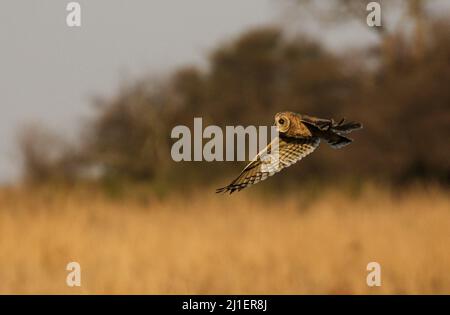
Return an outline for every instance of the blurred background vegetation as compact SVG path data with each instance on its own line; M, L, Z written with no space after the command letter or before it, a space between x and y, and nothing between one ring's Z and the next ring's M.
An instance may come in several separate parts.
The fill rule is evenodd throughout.
M369 29L376 40L365 46L335 50L326 45L321 32L314 34L306 30L311 21L336 30L335 35L345 31L343 24L366 26L366 1L331 0L327 1L284 0L276 2L285 12L285 19L277 24L246 31L209 52L206 66L187 66L159 77L151 73L139 80L126 82L112 97L97 96L91 101L94 114L83 121L82 132L74 139L35 123L21 130L18 141L23 167L23 185L1 187L0 192L0 293L41 293L274 294L419 294L450 294L450 211L450 149L447 142L450 135L450 19L429 9L434 0L382 1L382 27ZM362 121L365 128L351 135L356 141L342 150L334 150L325 145L289 170L232 197L215 195L213 189L226 184L244 167L244 162L174 162L170 156L172 128L178 125L193 127L193 117L203 117L203 125L272 125L274 114L282 109L328 118ZM82 287L71 288L66 285L66 264L76 260L82 267ZM382 264L382 287L366 286L367 264L373 260ZM397 24L387 17L392 14L398 14Z
M450 149L447 143L450 135L450 33L449 20L438 19L426 9L426 1L405 1L399 8L403 23L400 27L388 27L383 19L383 27L373 29L379 41L361 50L350 50L340 54L327 50L319 41L298 31L294 32L282 27L268 27L251 30L218 47L210 53L207 67L186 66L161 79L145 78L136 82L129 82L112 98L99 97L94 100L95 116L87 120L76 144L36 125L30 126L21 131L19 142L23 166L23 180L30 185L49 183L68 184L93 181L115 190L125 183L143 183L157 190L174 189L228 181L242 168L243 162L173 162L170 155L170 148L174 140L170 138L171 129L178 124L192 127L194 117L203 117L203 125L271 125L275 112L286 110L327 118L346 118L363 122L365 129L355 135L355 142L345 149L333 152L325 146L281 176L275 176L269 185L283 187L300 178L322 183L371 180L401 186L416 181L430 181L448 185L450 181ZM301 16L310 12L316 18L335 25L351 19L366 23L365 1L334 1L324 10L310 1L288 1L284 2L292 16ZM383 10L389 10L386 6L396 2L382 1Z

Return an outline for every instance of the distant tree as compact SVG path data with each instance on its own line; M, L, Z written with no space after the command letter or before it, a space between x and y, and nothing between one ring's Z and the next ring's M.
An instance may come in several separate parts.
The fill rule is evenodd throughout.
M142 82L134 86L124 89L113 101L97 100L98 114L90 124L88 129L85 133L85 151L91 162L95 165L100 165L105 176L109 176L139 180L150 180L167 166L167 157L164 153L168 151L168 138L170 128L167 124L164 105L168 96L161 90L154 92L152 84Z
M152 182L162 179L169 181L172 188L177 183L205 181L209 183L224 174L229 167L241 169L240 163L208 163L204 162L176 163L170 158L170 148L174 140L170 138L171 129L178 124L192 127L193 117L203 117L204 124L229 125L271 125L274 113L285 110L338 119L344 117L364 122L365 129L356 135L355 143L347 149L332 151L324 145L313 158L308 158L289 172L272 180L272 184L280 187L284 183L301 178L326 182L359 178L369 178L404 183L413 179L434 180L450 183L450 150L444 141L450 136L450 90L447 86L450 79L450 50L448 21L438 21L429 15L423 15L427 20L419 58L416 49L417 41L412 41L402 32L386 32L381 35L390 43L383 40L375 50L376 65L367 68L361 55L338 56L324 48L320 42L302 35L288 37L279 29L271 27L254 29L218 47L210 54L208 67L204 71L192 66L179 69L164 80L143 79L122 88L114 98L96 100L96 113L88 122L80 141L80 147L64 144L38 132L29 132L20 140L26 177L38 182L53 178L76 178L90 168L100 170L99 177L107 179ZM342 4L352 10L353 5L346 1L334 1ZM412 7L421 16L421 6Z
M40 125L34 124L30 124L20 132L18 140L19 144L19 148L22 160L22 169L25 182L31 184L40 184L48 182L73 182L77 177L81 163L80 157L75 151L75 149L55 133Z

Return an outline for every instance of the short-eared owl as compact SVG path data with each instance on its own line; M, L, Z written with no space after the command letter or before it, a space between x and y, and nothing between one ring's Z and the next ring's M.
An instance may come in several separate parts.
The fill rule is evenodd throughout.
M279 135L246 166L237 178L228 185L222 188L218 188L216 192L230 192L239 191L251 185L259 182L295 163L314 151L319 145L321 139L325 140L332 148L340 148L352 142L353 140L343 135L355 130L362 128L362 124L355 122L347 122L343 119L337 123L332 119L323 119L295 113L291 112L280 112L275 115L275 122Z

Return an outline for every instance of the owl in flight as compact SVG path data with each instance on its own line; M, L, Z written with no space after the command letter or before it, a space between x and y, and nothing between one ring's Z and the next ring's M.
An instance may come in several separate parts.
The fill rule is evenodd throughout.
M337 123L332 119L323 119L295 113L291 112L280 112L275 115L275 125L279 134L267 147L257 154L255 158L245 167L238 177L225 187L216 190L217 193L239 191L251 185L262 181L289 166L295 163L314 151L319 145L321 138L325 141L332 147L336 149L341 148L352 142L353 140L343 135L358 129L362 128L362 124L355 122L347 122L343 119Z

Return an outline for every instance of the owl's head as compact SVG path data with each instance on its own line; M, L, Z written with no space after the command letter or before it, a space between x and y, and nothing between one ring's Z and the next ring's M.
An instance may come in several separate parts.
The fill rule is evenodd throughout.
M282 133L286 133L289 129L291 125L291 116L289 112L280 112L275 115L275 122L274 124L277 128L278 132Z

